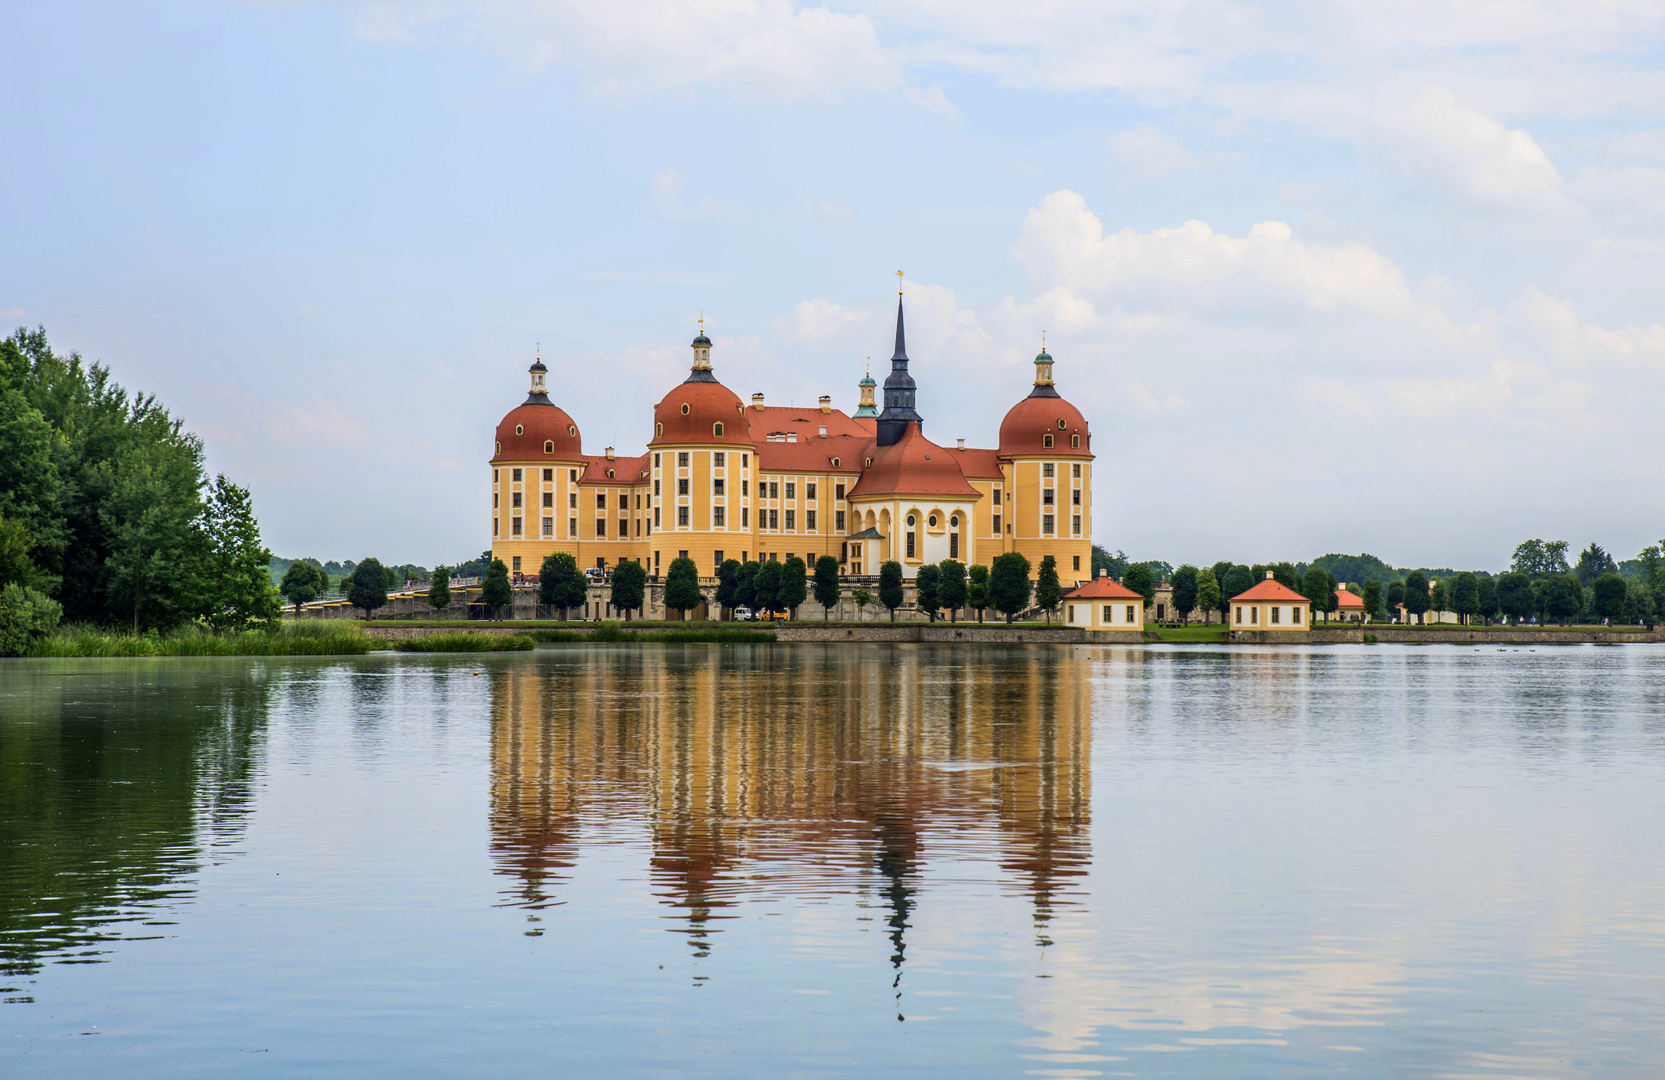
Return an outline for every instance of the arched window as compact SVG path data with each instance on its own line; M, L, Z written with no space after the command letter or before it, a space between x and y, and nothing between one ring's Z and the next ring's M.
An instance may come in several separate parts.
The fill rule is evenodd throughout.
M1053 448L1053 435L1048 434L1043 437L1043 446L1046 448Z
M840 459L837 457L833 457L831 460L832 467L837 468L840 466Z
M552 454L554 448L552 440L546 440L544 446L544 452L547 454Z
M664 430L663 423L656 423L656 435L662 437Z
M911 514L906 517L905 546L905 558L912 559L916 557L916 534L914 530L915 518Z
M498 454L502 453L501 452L501 442L497 441L495 444L495 449Z
M724 434L724 424L721 422L716 422L713 426L713 433L715 437L722 437Z
M611 469L607 469L607 476L610 480L616 477L615 470Z
M689 415L691 411L691 406L687 403L682 403L681 408L681 413L684 415Z
M524 425L517 425L515 429L516 436L524 434Z
M872 467L872 458L865 458L865 467Z
M577 437L577 428L573 425L569 425L568 430L569 437Z
M1077 433L1071 436L1071 444L1072 448L1080 448L1080 437Z

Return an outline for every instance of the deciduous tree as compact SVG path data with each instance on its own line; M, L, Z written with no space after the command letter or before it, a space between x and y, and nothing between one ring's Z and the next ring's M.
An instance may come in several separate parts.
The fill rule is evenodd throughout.
M727 559L719 567L717 573L719 583L715 597L716 601L726 613L731 613L733 608L738 606L737 595L742 566L739 560Z
M991 605L1006 616L1008 624L1029 607L1032 585L1029 577L1030 563L1020 552L1008 552L995 557L991 564L989 588Z
M821 556L816 560L814 594L816 602L824 608L824 621L830 620L830 612L839 602L841 594L838 558L829 554Z
M938 596L943 608L950 613L951 621L957 621L957 611L967 606L968 596L967 573L965 564L950 559L942 561L939 565L939 575Z
M1596 617L1615 622L1623 618L1627 590L1625 580L1617 572L1609 571L1594 579L1591 588L1591 606Z
M664 601L667 608L677 610L685 620L686 613L698 607L702 599L698 578L697 566L690 557L678 557L670 563L665 580Z
M297 560L290 565L284 576L280 585L280 591L293 606L298 618L301 606L316 599L322 592L322 570L308 563Z
M566 552L555 552L545 557L541 565L539 576L539 602L547 607L561 607L563 622L569 619L571 609L588 602L588 581L578 566L574 556Z
M632 612L640 611L645 603L647 578L646 571L639 561L622 560L614 567L611 577L611 593L609 601L612 607L625 613L625 620L629 622Z
M1197 570L1196 581L1196 607L1204 612L1220 610L1222 605L1220 584L1212 567L1204 567Z
M1120 583L1141 595L1145 606L1149 606L1153 601L1155 593L1155 578L1148 564L1143 562L1130 563Z
M1046 614L1047 623L1050 623L1050 616L1059 606L1062 596L1062 591L1055 558L1050 554L1043 556L1038 569L1035 590L1035 602Z
M386 570L378 560L372 557L363 560L356 565L351 576L351 584L347 599L354 606L362 609L367 620L373 618L373 612L388 603ZM507 580L505 571L505 586Z
M1485 625L1489 625L1499 612L1498 580L1490 575L1477 575L1477 595L1478 613L1482 618Z
M1479 579L1472 572L1461 572L1451 580L1449 595L1450 610L1457 614L1465 625L1471 617L1481 614Z
M1420 570L1412 570L1405 579L1403 604L1406 615L1415 615L1418 624L1422 624L1424 614L1429 610L1430 592L1428 580Z
M865 587L858 587L852 591L852 600L858 608L858 622L862 619L865 606L872 602L872 595Z
M1171 580L1172 586L1172 601L1174 609L1181 614L1181 621L1188 624L1190 614L1199 604L1199 569L1189 564L1183 564L1175 570Z
M990 574L989 567L979 564L968 567L967 604L969 608L976 611L979 624L984 621L984 612L990 605L988 584Z
M278 592L270 583L271 553L262 543L249 492L219 474L209 489L200 524L205 540L205 609L212 624L239 628L274 624L282 611Z
M781 563L781 576L778 597L780 607L790 611L793 619L797 619L797 609L808 599L807 578L807 566L803 558L793 555Z
M482 585L481 602L486 605L494 617L501 618L502 609L511 604L513 595L506 564L500 559L493 559L488 569ZM357 580L365 575L364 563L355 570L355 590Z
M1327 613L1336 602L1335 591L1335 580L1323 566L1313 565L1306 572L1301 581L1300 593L1310 601L1313 613Z
M1371 618L1378 617L1382 614L1383 594L1383 587L1380 581L1372 579L1364 583L1363 601L1367 620Z
M916 607L927 614L929 620L933 623L940 608L938 589L940 578L939 568L933 564L921 565L916 571L915 582Z
M891 621L895 622L895 613L905 599L902 568L899 562L892 560L881 564L879 578L879 602L889 609Z
M430 578L430 587L426 598L431 607L437 610L443 610L449 607L451 600L451 595L449 583L450 572L447 567L441 565L435 567ZM541 574L540 576L540 592L541 590Z

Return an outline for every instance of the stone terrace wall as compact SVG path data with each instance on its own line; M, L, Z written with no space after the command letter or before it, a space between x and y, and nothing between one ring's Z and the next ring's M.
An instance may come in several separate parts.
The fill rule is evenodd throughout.
M958 623L877 623L866 626L817 626L809 622L775 624L772 628L781 642L881 642L1040 643L1067 644L1100 643L1140 643L1144 638L1139 632L1103 633L1090 634L1079 628L1055 627L1031 627Z
M1652 632L1592 629L1588 630L1559 630L1513 627L1470 627L1450 629L1386 626L1379 625L1358 629L1318 629L1310 632L1310 640L1315 643L1362 643L1364 633L1374 634L1380 643L1427 644L1477 644L1520 645L1601 643L1616 644L1665 641L1665 629Z

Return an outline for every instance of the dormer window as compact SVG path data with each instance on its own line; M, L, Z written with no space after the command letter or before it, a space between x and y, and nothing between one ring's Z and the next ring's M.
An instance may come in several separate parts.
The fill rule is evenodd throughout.
M1054 444L1053 437L1051 434L1046 434L1043 438L1043 448L1052 448Z
M515 434L518 436L524 434L524 425L517 425L515 429Z
M573 425L569 425L568 430L569 437L577 437L577 428Z
M836 468L840 467L840 459L837 457L833 457L831 460L832 467Z
M872 465L872 458L865 458L865 467L870 468Z
M615 470L611 469L607 469L607 476L610 480L616 477Z
M501 444L498 440L495 444L495 449L498 454L502 453L501 452Z
M687 403L682 403L681 408L681 413L688 416L691 412L691 406Z
M722 437L724 434L724 424L721 422L715 422L713 426L713 433L714 437Z
M1073 434L1071 437L1071 444L1072 448L1080 448L1080 438L1079 434Z
M549 454L553 453L554 446L552 440L546 440L544 447L544 453Z
M1066 422L1063 418L1059 418L1057 423L1059 430L1064 430L1066 426Z
M656 436L662 437L664 432L663 422L656 424Z

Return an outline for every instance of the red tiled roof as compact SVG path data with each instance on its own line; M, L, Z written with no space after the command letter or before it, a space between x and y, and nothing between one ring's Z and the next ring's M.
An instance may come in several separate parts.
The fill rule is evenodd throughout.
M1000 426L999 453L1005 457L1032 455L1090 457L1090 437L1085 419L1072 404L1060 397L1027 397L1011 407ZM1081 447L1073 448L1070 444L1070 435L1081 436ZM1054 435L1052 448L1044 447L1044 435Z
M1346 590L1338 589L1336 593L1338 600L1338 610L1356 610L1361 611L1365 608L1363 598Z
M1144 601L1142 594L1120 584L1107 576L1101 576L1065 594L1063 599L1124 599Z
M767 407L760 409L748 406L745 411L748 438L761 445L765 444L768 435L779 433L795 433L800 443L806 438L820 437L820 428L824 426L828 437L845 436L872 438L875 430L870 421L865 424L838 410L822 413L818 406L798 407Z
M616 485L644 482L643 472L648 469L649 455L645 453L636 457L616 457L610 460L603 456L585 456L586 466L578 481L585 484ZM614 478L608 478L606 474L610 468L615 472Z
M655 407L655 436L648 445L673 444L744 444L748 441L739 399L731 390L719 383L688 381L676 386ZM717 422L724 424L722 436L715 433Z
M503 417L496 430L497 451L492 458L493 462L542 460L568 462L584 459L580 438L575 424L565 411L553 405L528 403L518 406ZM553 454L544 454L545 441L553 443ZM515 435L515 427L523 429L521 434Z
M955 460L957 453L934 444L921 434L917 423L909 422L901 440L891 446L874 448L870 451L873 465L864 471L856 486L850 491L850 497L890 494L917 495L936 495L975 498L980 493L968 484Z
M863 461L870 452L873 436L864 434L801 439L797 443L763 442L757 446L759 469L772 472L821 473L832 472L856 475L861 472ZM832 463L835 458L840 462L836 466Z
M968 478L989 479L1003 479L999 450L967 448L963 450L954 449L953 453L963 475Z
M1310 603L1307 597L1268 577L1246 591L1232 598L1230 602L1249 601L1264 601Z

